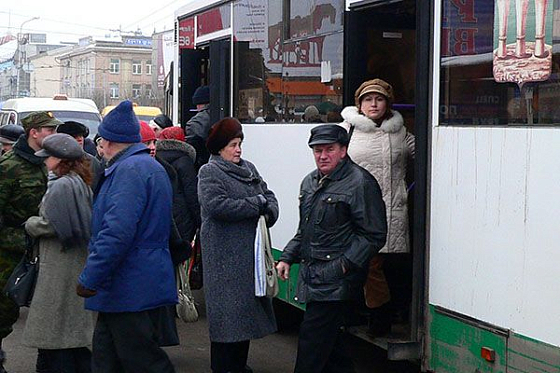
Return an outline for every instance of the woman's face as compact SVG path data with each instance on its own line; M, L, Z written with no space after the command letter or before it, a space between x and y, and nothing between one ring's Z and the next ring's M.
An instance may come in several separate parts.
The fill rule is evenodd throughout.
M48 170L53 172L56 174L55 170L57 168L61 161L61 159L53 156L48 156L44 161L45 164Z
M150 155L153 157L155 157L156 153L156 141L154 140L149 140L151 141L144 142L144 143L150 151Z
M223 148L219 151L219 155L225 160L235 163L239 163L241 157L242 151L241 146L242 142L241 138L234 138Z
M382 95L378 93L373 92L365 95L362 99L360 106L360 110L364 115L370 119L375 120L382 118L385 114L387 110L387 99Z

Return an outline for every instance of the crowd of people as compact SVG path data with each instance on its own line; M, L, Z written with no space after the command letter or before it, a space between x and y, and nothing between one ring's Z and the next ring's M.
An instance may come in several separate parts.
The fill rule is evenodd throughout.
M23 333L23 344L38 349L36 372L175 372L174 367L162 347L179 344L174 307L178 301L175 268L189 259L195 234L201 242L206 306L211 347L211 368L213 373L249 373L248 358L250 341L277 332L271 297L255 295L255 237L260 216L270 228L280 215L277 199L253 163L242 157L243 127L236 118L225 118L210 124L208 87L199 87L193 98L198 113L182 128L161 115L149 123L137 120L131 101L124 101L104 117L93 143L87 142L88 128L79 122L60 122L48 112L34 112L21 120L22 126L3 126L0 131L3 155L0 159L0 288L4 285L22 256L27 243L33 242L39 250L39 270L34 294ZM361 301L371 308L370 332L380 334L390 328L391 298L399 299L386 268L399 268L391 262L406 262L409 250L406 204L406 159L414 156L414 137L407 132L400 114L390 108L394 98L390 84L377 78L363 83L356 92L356 105L342 110L342 124L320 124L312 129L308 143L317 167L303 179L300 189L300 220L296 234L284 249L276 267L279 279L288 279L291 264L300 263L297 300L307 305L300 331L295 372L353 372L353 366L341 343L341 327L346 324L350 309ZM10 334L19 316L19 307L4 294L0 294L0 341ZM308 121L313 121L316 109L305 110ZM0 373L4 372L4 354L0 349Z

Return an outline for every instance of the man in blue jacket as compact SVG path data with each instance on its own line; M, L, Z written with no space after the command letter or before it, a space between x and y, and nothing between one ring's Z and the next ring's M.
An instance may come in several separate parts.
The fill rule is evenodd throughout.
M175 372L165 352L158 345L155 326L151 320L149 311L159 307L178 303L172 263L168 246L171 220L172 189L164 168L149 155L149 151L141 142L140 127L130 101L124 101L105 117L99 128L107 166L99 185L93 207L92 234L89 246L89 255L84 269L78 280L77 294L85 298L85 308L99 313L93 339L93 372Z

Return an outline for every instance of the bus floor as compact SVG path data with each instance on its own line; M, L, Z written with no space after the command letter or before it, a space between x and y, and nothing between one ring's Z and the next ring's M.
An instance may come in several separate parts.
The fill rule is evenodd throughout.
M210 344L208 336L207 322L204 310L204 300L202 291L194 291L195 297L199 306L200 318L198 322L186 324L178 321L177 324L181 342L181 346L165 347L166 351L175 368L177 373L210 373ZM251 341L248 364L252 367L255 373L289 373L293 372L297 348L297 340L299 323L295 322L272 335L262 339ZM344 342L355 364L356 373L414 373L419 372L419 368L412 363L401 361L388 361L384 350L355 336L345 333ZM20 318L14 326L14 332L4 340L3 347L7 355L5 367L9 373L27 373L35 371L37 350L22 345L21 337L27 314L27 308L22 308ZM294 309L294 321L301 317L301 311Z

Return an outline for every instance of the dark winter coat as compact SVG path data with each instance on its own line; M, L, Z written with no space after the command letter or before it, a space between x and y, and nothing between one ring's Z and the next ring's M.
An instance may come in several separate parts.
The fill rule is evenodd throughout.
M186 142L192 145L196 151L196 157L195 166L196 170L199 170L201 166L207 163L210 155L206 147L206 142L210 129L212 125L210 115L209 108L207 107L200 111L188 121L185 127L186 138Z
M200 209L197 192L197 184L198 180L194 165L196 157L196 152L192 146L184 142L177 140L170 139L168 140L158 140L156 147L156 158L169 164L175 172L176 177L176 181L172 182L173 192L173 217L177 231L178 237L172 237L170 244L173 258L175 263L185 261L188 257L188 253L183 249L188 246L193 239L196 231L200 225Z
M147 148L142 144L135 144L123 151L115 162L106 169L94 202L92 222L92 236L89 246L89 255L85 266L78 280L85 288L98 291L96 295L85 300L86 309L102 312L137 312L177 303L177 292L174 275L174 271L168 247L171 220L172 192L168 176L163 168L150 156Z
M300 191L300 221L296 235L286 246L279 260L290 264L297 262L301 263L300 267L296 300L302 303L314 301L333 301L357 299L361 295L370 258L384 246L387 232L385 207L378 183L369 173L346 157L339 164L331 174L322 178L318 170L313 171L304 178ZM343 274L343 265L348 271Z
M200 168L198 190L202 216L201 239L204 273L204 282L210 338L214 342L236 342L263 337L276 331L276 324L270 298L255 296L254 264L254 244L257 222L260 215L265 214L269 216L269 224L272 225L278 217L278 204L273 192L269 190L252 163L242 160L237 164L223 160L220 156L212 155L208 164Z

